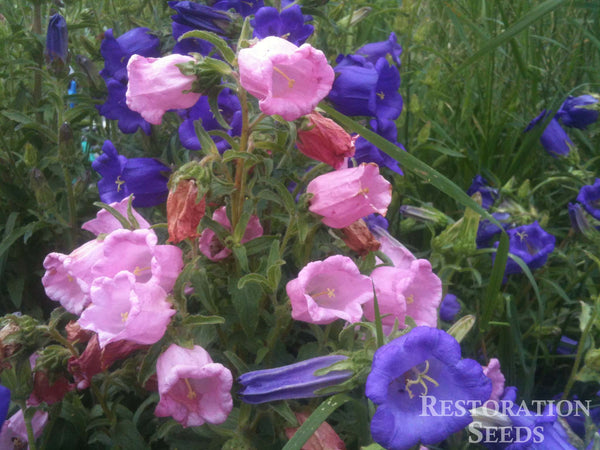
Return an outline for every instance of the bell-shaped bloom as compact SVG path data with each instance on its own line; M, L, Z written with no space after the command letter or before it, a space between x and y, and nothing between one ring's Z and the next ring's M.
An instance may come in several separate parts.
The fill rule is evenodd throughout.
M81 228L91 232L97 236L101 234L108 234L115 230L123 228L122 224L109 212L102 208L96 215L96 218L88 221L82 224ZM108 204L125 218L128 218L127 210L128 210L129 197L120 201ZM132 207L132 213L140 228L150 228L150 224L134 209Z
M125 358L133 352L144 347L136 343L128 341L117 341L109 344L102 348L99 344L98 335L94 333L88 342L85 351L76 358L74 356L69 359L67 367L69 372L72 376L79 390L88 388L94 375L109 369L114 363Z
M376 99L375 116L381 120L395 120L400 116L403 105L403 101L402 97L398 91L400 86L400 75L397 67L391 64L384 58L379 58L375 64L375 68L378 73L378 79L375 90Z
M477 232L476 240L477 248L486 248L499 239L499 235L503 229L507 230L510 226L511 216L509 213L502 213L496 212L491 215L502 224L502 229L495 224L486 219L480 220Z
M402 47L397 42L397 36L393 31L389 36L388 40L379 42L369 43L358 49L355 53L356 54L363 57L368 61L374 64L381 58L390 55L395 64L399 66L401 64L400 60L400 56L402 52Z
M127 134L135 133L139 127L147 135L151 135L151 125L138 113L128 108L125 97L127 89L127 85L114 79L108 79L106 83L108 93L108 97L105 103L101 105L96 105L100 114L110 120L118 120L118 126L120 131Z
M307 115L308 121L306 130L302 128L298 130L298 139L296 143L298 149L307 156L330 165L335 169L339 169L344 163L347 158L354 156L355 150L355 142L356 138L351 137L344 129L331 119L324 117L315 111Z
M94 277L91 270L93 266L103 254L104 242L98 239L94 239L81 246L68 255L54 252L47 255L43 264L46 271L42 278L42 282L47 296L52 300L57 301L68 311L74 314L79 314L90 303L89 290Z
M223 34L229 27L231 20L230 16L226 13L209 6L190 1L169 1L168 6L178 13L170 17L174 22L189 28L185 31L200 30L207 31L219 34Z
M223 259L230 255L232 251L220 242L216 234L212 230L207 228L201 234L199 240L199 249L206 257L212 261L218 261ZM240 243L243 244L253 239L255 239L263 235L263 229L257 216L252 215L247 224L244 234ZM226 228L231 231L231 224L226 212L226 207L219 207L213 214L212 219Z
M345 256L335 255L320 261L314 261L309 263L299 272L298 277L288 282L286 289L292 308L292 317L296 320L317 324L328 324L338 319L342 319L351 323L358 322L362 316L361 304L373 299L373 287L370 278L361 274L353 260Z
M597 121L600 113L598 109L588 108L592 105L596 105L599 101L596 97L589 95L584 95L576 97L569 96L561 106L557 113L557 118L559 118L565 126L583 129L587 128L587 126Z
M596 219L600 221L600 178L596 178L594 184L590 185L586 185L581 188L579 192L577 197L577 201L583 206L588 213Z
M254 19L250 22L254 29L254 37L261 39L271 36L283 37L295 45L299 46L303 44L314 31L314 26L304 23L313 17L303 15L300 6L296 4L283 9L280 13L275 7L262 7L256 13Z
M561 126L556 118L552 118L540 136L540 141L545 150L554 157L561 156L565 156L570 153L570 148L574 146L574 144ZM526 132L534 128L537 124L545 119L547 113L544 109L535 119L534 118L525 130Z
M28 435L24 417L23 410L19 409L15 414L5 421L0 432L0 449L28 449ZM34 414L31 420L31 424L36 441L41 436L48 421L48 413L44 411L38 410Z
M221 364L214 363L207 351L199 346L195 346L191 349L181 347L172 343L167 350L158 357L157 366L158 389L160 396L160 400L155 410L155 415L159 417L166 417L170 416L185 427L194 426L199 426L205 423L218 424L223 423L227 418L233 407L231 392L233 378L230 370Z
M64 65L66 64L68 49L68 33L66 21L62 15L56 13L50 17L46 38L46 46L44 52L47 62L51 63L56 59L60 59Z
M495 200L498 196L498 189L492 188L487 181L487 180L480 175L476 175L473 179L471 185L467 191L467 195L472 196L475 192L479 192L481 194L482 202L482 207L487 210L492 206Z
M556 237L544 231L536 220L534 223L507 230L509 238L509 253L520 257L527 265L531 270L539 268L545 264L550 253L554 250ZM509 257L506 266L505 275L513 274L522 272L521 268L514 260ZM497 248L498 243L494 244Z
M200 222L205 213L206 204L204 196L198 200L198 189L194 180L189 179L187 180L181 180L177 185L174 190L169 192L169 196L167 200L167 217L169 237L169 242L177 243L189 238L192 239L199 236L197 229Z
M136 275L127 271L123 271L116 274L113 278L103 277L96 278L92 284L90 291L91 304L83 311L78 322L82 328L94 331L98 334L99 345L103 349L108 343L125 340L139 344L153 344L160 340L164 334L172 316L176 311L171 308L171 304L166 300L167 294L158 284L152 282L146 283L136 283Z
M336 363L347 359L349 357L342 355L329 355L313 358L289 365L271 369L259 370L245 373L239 377L238 381L244 388L238 393L243 401L250 404L258 404L272 401L315 397L320 396L315 391L337 385L349 379L354 373L349 370L332 370L324 375L315 375L316 371L327 368Z
M202 121L202 127L207 131L220 130L224 130L215 117L211 110L207 97L202 96L194 106L182 114L183 121L179 127L179 137L182 145L189 150L199 150L202 148L196 133L195 127L195 123L198 119ZM240 136L242 125L241 106L237 95L227 88L219 92L218 101L218 106L222 116L231 128L226 132L231 136ZM220 136L211 136L219 152L223 153L226 149L230 148L228 141Z
M284 39L270 35L249 48L243 49L239 52L238 58L240 81L243 87L251 94L259 99L259 106L262 112L268 115L278 114L286 120L291 121L311 112L316 106L330 92L334 77L334 73L322 51L315 49L310 44L304 44L299 47Z
M376 90L379 78L379 74L374 64L366 60L364 57L356 55L340 55L337 60L337 65L334 69L336 77L328 97L336 109L342 113L349 116L374 116L376 111Z
M322 219L324 224L333 228L345 228L357 220L372 213L377 213L384 216L391 201L392 186L379 172L379 167L375 164L362 164L357 167L338 170L318 176L307 185L307 192L313 195L310 201L309 211L324 217Z
M322 423L306 442L302 448L305 450L346 450L346 446L342 440L332 427L326 422L322 422ZM305 413L299 413L295 412L294 414L300 426L308 419L309 414ZM285 433L287 438L290 439L294 436L298 429L299 428L285 428Z
M439 312L440 317L442 321L449 322L453 322L456 316L461 310L461 306L457 298L454 294L449 293L444 296L440 305Z
M92 168L103 177L98 182L98 189L101 200L105 203L119 202L133 194L134 195L133 206L138 207L146 207L161 204L167 199L168 193L167 185L170 168L153 158L128 158L119 154L111 141L106 140L102 148L103 154L97 157L92 163Z
M451 335L439 329L427 327L419 327L379 348L375 354L371 370L366 383L366 396L379 406L371 422L371 433L374 441L389 449L407 449L419 443L427 445L437 443L467 426L473 420L468 410L456 408L460 401L484 402L489 398L491 391L491 382L484 374L480 364L470 359L461 359L460 345ZM441 412L442 400L444 407Z
M403 172L396 160L362 137L359 136L356 142L356 150L354 158L358 163L374 163L381 167L384 166L397 173L403 176ZM375 132L396 146L405 151L404 147L397 140L397 126L393 120L373 119L370 122L370 128Z
M129 80L126 95L127 106L132 110L140 113L143 118L152 124L158 125L162 124L162 117L166 111L173 109L183 109L192 107L198 100L201 94L190 91L195 80L194 76L184 75L176 65L194 61L193 57L177 54L173 54L160 58L148 58L138 55L133 55L126 66Z
M6 419L8 411L10 404L11 393L9 389L4 386L0 385L0 430L3 424Z

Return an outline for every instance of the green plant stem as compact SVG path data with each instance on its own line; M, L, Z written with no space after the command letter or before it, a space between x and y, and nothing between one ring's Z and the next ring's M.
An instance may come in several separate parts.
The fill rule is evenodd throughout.
M243 211L244 195L246 176L245 161L240 157L236 162L236 169L234 185L235 190L232 194L232 215L231 220L232 230L235 230ZM245 152L249 151L248 145L250 130L248 111L247 95L245 90L240 86L238 90L241 107L242 117L242 129L240 139L240 144L239 151Z
M67 197L69 220L69 232L68 237L69 241L68 243L71 248L75 240L75 229L77 222L76 205L73 188L72 179L68 168L64 162L63 165L63 175L65 179L65 182Z
M41 71L43 67L43 54L37 62L38 68L34 72L34 77L33 100L37 109L42 99L42 73ZM42 35L41 14L41 1L35 1L33 7L33 21L32 28L35 35ZM43 113L39 109L36 113L36 119L39 124L43 123Z
M27 409L26 403L23 401L19 403L20 408L23 412L23 415L27 433L28 445L29 450L36 450L35 437L33 428L32 423L32 416L26 413L28 408Z

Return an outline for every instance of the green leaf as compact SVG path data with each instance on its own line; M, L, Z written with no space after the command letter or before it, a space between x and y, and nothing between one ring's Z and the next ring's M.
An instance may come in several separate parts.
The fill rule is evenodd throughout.
M235 54L228 45L226 41L215 34L210 32L198 30L193 30L182 35L179 40L190 38L196 38L205 40L213 44L218 51L229 64L233 64L235 60Z
M114 208L107 204L102 202L94 202L93 205L106 210L118 220L124 229L134 229L131 223L119 212Z
M229 291L232 303L238 315L241 326L248 337L252 337L258 324L259 312L259 302L263 295L262 289L255 283L247 283L240 287L236 280L232 280L229 286Z
M215 315L208 316L200 315L189 315L182 321L182 325L191 327L198 326L209 325L222 324L226 321L223 317Z
M504 231L500 237L500 241L497 250L489 282L482 305L482 313L480 323L480 329L483 331L487 330L488 324L491 319L494 312L499 308L502 298L500 290L504 275L506 264L508 258L509 242L508 236Z
M282 417L286 421L288 426L293 427L298 427L298 422L293 412L289 406L287 402L278 402L276 403L269 403L269 407Z
M472 328L476 320L475 316L471 315L467 315L462 317L457 321L449 328L447 332L451 335L460 343L469 332Z

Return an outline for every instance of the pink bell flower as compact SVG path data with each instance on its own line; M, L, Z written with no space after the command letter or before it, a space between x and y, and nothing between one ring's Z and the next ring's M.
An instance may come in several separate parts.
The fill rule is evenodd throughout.
M27 431L22 408L18 411L5 421L0 432L0 449L29 449ZM41 435L48 421L48 413L44 411L39 410L34 413L31 421L34 437L37 441Z
M223 246L214 232L210 229L206 229L202 231L199 240L199 249L206 257L212 261L220 261L228 256L233 252L228 248ZM257 216L252 215L247 224L245 232L241 240L242 244L259 237L263 235L263 229ZM226 207L222 206L213 213L212 219L230 231L231 231L231 224L226 213Z
M123 228L121 223L109 212L102 208L97 214L95 219L90 220L82 224L81 228L91 232L97 236L101 234L107 234L115 230ZM127 213L129 198L128 196L119 202L114 202L109 205L120 213L124 217L127 219ZM150 224L136 211L132 207L132 213L140 228L144 229L150 227Z
M310 182L307 187L307 192L314 195L310 201L309 211L321 215L324 224L333 228L345 228L357 220L372 213L378 213L384 217L392 197L392 186L384 177L379 174L379 167L374 163L363 164L357 167L342 169L327 173L317 177Z
M361 304L373 300L373 286L369 277L362 275L353 260L345 256L335 255L321 261L309 262L299 273L297 278L287 283L286 290L291 302L292 310L292 317L297 320L315 324L328 324L338 319L342 319L351 323L360 321L362 314Z
M330 92L334 78L333 68L329 65L323 52L314 48L308 43L298 47L285 39L273 35L261 40L251 47L240 51L238 57L240 80L242 86L251 94L259 99L259 106L262 112L268 115L281 115L285 120L292 121L311 112L316 106Z
M161 58L148 58L138 55L133 55L127 64L128 84L126 95L127 106L132 110L140 113L143 118L151 124L160 125L162 121L162 117L167 110L190 108L197 102L201 95L194 92L184 92L192 89L192 85L196 78L182 73L176 65L194 61L193 57L177 54L172 54Z
M373 228L373 233L381 245L379 250L388 257L396 268L409 270L412 263L416 258L403 244L398 241L385 230L381 227L377 226ZM377 258L375 263L380 264L383 262Z
M230 370L221 364L213 362L207 351L199 346L195 346L191 349L184 348L172 343L167 350L157 358L157 368L158 387L160 400L155 410L155 415L159 417L166 417L171 416L185 427L202 425L206 422L213 424L223 423L227 418L233 407L231 392L233 378Z
M123 271L115 275L114 278L100 277L94 280L90 291L91 303L82 313L78 323L83 328L94 331L98 334L99 345L103 349L108 343L124 340L140 344L153 344L163 337L172 316L176 311L171 308L171 304L166 300L167 294L161 287L154 283L137 283L135 275L131 272Z

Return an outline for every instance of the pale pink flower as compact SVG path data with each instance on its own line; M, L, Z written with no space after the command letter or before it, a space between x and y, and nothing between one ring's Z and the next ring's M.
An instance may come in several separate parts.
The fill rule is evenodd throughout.
M202 231L199 240L199 249L206 257L213 261L218 261L223 259L230 255L232 251L221 243L213 230L207 228ZM263 235L263 229L260 223L259 219L256 215L252 215L249 220L241 242L242 244L259 237ZM223 206L217 209L212 216L212 220L220 224L231 232L231 224L227 216L226 207Z
M334 72L322 51L315 49L310 44L304 44L299 47L280 37L269 36L249 48L243 49L239 52L238 58L240 81L243 87L251 94L259 99L259 106L262 112L269 115L278 114L286 120L291 121L311 112L322 99L327 96L332 86L334 78Z
M387 256L388 256L396 268L409 270L412 263L416 258L405 246L393 237L383 228L377 226L373 228L373 233L381 245L379 250ZM382 261L377 258L376 263L381 265Z
M121 271L131 272L136 278L136 282L141 283L154 282L167 292L171 291L183 267L182 250L172 245L157 245L158 238L153 230L147 229L130 230L120 229L112 232L104 239L103 254L92 268L94 278L103 276L111 278Z
M29 448L28 441L28 437L23 412L20 408L15 414L5 421L0 432L0 449L25 449ZM36 440L40 437L48 420L48 413L44 411L39 410L34 413L32 420L32 425L34 436Z
M322 422L322 423L301 448L301 450L345 450L346 446L342 440L332 427L326 422ZM306 413L299 413L295 412L296 419L298 420L299 425L301 425L308 419L309 415ZM299 428L286 428L285 433L288 439L290 439L294 436L298 429Z
M383 326L387 335L390 332L396 320L399 328L404 328L406 312L407 307L404 292L413 277L413 272L389 266L375 268L371 274ZM374 301L370 301L362 305L365 317L370 321L375 321Z
M489 400L497 402L500 400L500 396L503 394L505 385L505 377L501 371L500 362L497 358L493 358L489 361L488 365L483 367L483 371L484 375L488 377L492 382L492 391Z
M171 304L166 300L167 294L160 286L153 282L143 283L137 283L135 274L127 271L123 271L116 274L114 278L100 277L94 280L90 291L91 303L83 312L78 322L82 328L94 331L98 334L99 345L103 349L108 343L124 340L141 344L153 344L162 338L170 321L171 316L177 312L171 308Z
M95 219L90 220L82 224L81 228L91 232L97 236L101 234L107 234L115 230L123 228L121 223L109 212L102 208L97 214ZM128 218L127 210L128 208L129 196L119 202L114 202L109 205L121 214L124 218ZM149 228L150 224L136 211L132 207L132 213L140 228Z
M176 65L194 61L193 57L176 54L172 54L161 58L148 58L138 55L133 55L126 66L129 80L126 95L127 106L132 110L140 113L143 118L151 124L160 125L165 112L172 109L184 109L192 107L202 95L194 92L183 92L191 90L195 76L184 75Z
M392 197L392 186L384 177L379 174L379 167L375 164L363 164L357 167L338 170L321 175L311 181L307 187L307 192L314 195L310 201L309 211L323 216L323 223L333 228L344 228L361 218L375 212L385 216L387 209Z
M54 252L47 255L43 264L46 271L42 279L46 294L51 300L58 301L68 311L74 314L79 314L90 303L89 288L94 278L91 268L103 254L104 242L99 239L94 239L79 247L68 255Z
M160 396L160 400L155 410L155 415L159 417L166 417L171 416L185 427L202 425L206 422L213 424L223 423L227 418L233 407L231 392L233 378L230 370L221 364L213 362L207 351L199 346L195 346L191 349L184 348L172 343L167 350L158 357L157 364L158 389Z
M359 321L362 316L361 304L373 300L373 286L369 277L362 275L353 260L345 256L335 255L321 261L310 262L299 272L298 277L287 284L286 289L291 302L292 310L292 317L296 320L317 324L327 324L339 319L352 323Z

